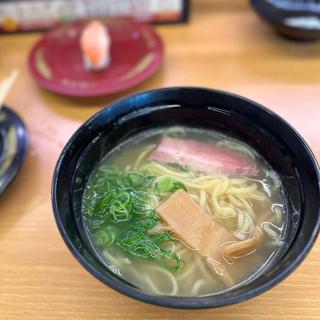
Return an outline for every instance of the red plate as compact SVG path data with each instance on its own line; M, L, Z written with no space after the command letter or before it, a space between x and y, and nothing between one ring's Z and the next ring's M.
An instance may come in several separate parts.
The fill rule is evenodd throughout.
M127 89L140 83L150 77L159 67L161 63L163 55L163 45L159 36L150 25L136 23L128 20L111 20L106 22L111 39L111 64L105 69L97 72L85 70L79 43L79 38L82 30L86 24L85 22L78 22L68 25L60 27L48 33L36 43L31 52L29 58L29 67L32 74L38 83L45 88L52 91L66 95L75 96L100 96L118 92Z

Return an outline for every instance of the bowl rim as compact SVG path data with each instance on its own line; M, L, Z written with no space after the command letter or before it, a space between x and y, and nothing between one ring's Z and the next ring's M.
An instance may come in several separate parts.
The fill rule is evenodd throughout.
M59 231L65 243L73 255L84 268L88 271L96 278L113 289L125 295L140 301L147 303L164 307L183 309L200 309L220 307L238 303L249 299L261 294L275 286L290 275L302 262L313 246L319 233L320 227L320 207L318 210L318 216L312 232L306 244L303 249L295 258L292 263L274 277L267 282L240 295L234 296L227 296L222 300L214 300L215 295L211 295L198 297L182 297L158 296L145 293L122 285L120 281L116 281L99 271L86 260L72 242L63 225L59 212L59 208L57 200L57 193L59 173L66 154L69 153L73 143L81 131L91 123L95 119L105 112L106 108L111 111L117 108L119 104L124 102L129 98L135 98L144 94L169 92L177 90L195 90L210 93L224 95L228 96L249 104L253 107L256 107L281 121L283 125L291 129L294 134L304 148L307 155L313 164L316 174L316 179L318 182L318 190L320 194L320 175L319 166L313 153L308 145L302 137L289 123L276 113L254 101L236 94L225 91L202 87L184 86L178 86L176 87L168 87L139 92L133 95L129 95L108 104L82 124L73 134L64 147L60 155L54 170L51 188L51 194L52 204L55 220ZM128 113L135 111L131 109Z

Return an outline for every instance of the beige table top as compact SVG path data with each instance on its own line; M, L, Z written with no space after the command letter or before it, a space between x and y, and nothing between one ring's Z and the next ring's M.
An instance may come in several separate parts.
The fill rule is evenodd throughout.
M21 70L20 76L7 101L25 120L30 134L30 145L26 162L20 174L0 198L0 319L48 320L55 319L175 319L280 319L320 319L320 241L295 273L275 288L260 296L241 304L214 310L184 311L166 309L144 304L123 296L102 284L81 267L64 244L54 222L50 199L50 186L53 169L62 147L80 124L103 106L121 95L95 99L76 99L64 97L45 91L38 87L29 74L26 63L29 50L40 34L0 36L0 77L7 75L15 66ZM124 94L165 86L188 85L212 87L235 92L253 99L267 106L287 119L298 130L311 146L316 156L320 161L320 75L320 43L296 43L280 38L258 19L245 0L198 0L193 2L192 22L186 25L162 26L156 27L166 44L166 53L162 67L151 79Z

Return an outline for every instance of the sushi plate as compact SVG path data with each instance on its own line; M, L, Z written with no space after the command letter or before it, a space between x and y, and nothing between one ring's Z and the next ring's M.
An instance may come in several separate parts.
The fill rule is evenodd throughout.
M111 62L108 67L100 71L90 71L85 69L79 42L81 33L87 22L81 21L59 27L44 35L34 46L30 53L28 62L31 73L37 82L43 87L51 91L62 94L72 96L81 96L85 97L106 95L118 92L132 87L140 83L148 78L157 71L160 65L163 57L163 45L160 37L150 25L137 23L130 20L110 20L105 22L111 38Z
M4 191L11 181L12 181L19 171L24 161L27 149L27 131L25 126L23 122L19 116L13 111L7 107L3 106L0 110L0 194Z

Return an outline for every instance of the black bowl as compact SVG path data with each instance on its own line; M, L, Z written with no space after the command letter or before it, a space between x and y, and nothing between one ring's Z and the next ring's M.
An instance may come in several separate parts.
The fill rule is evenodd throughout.
M283 36L292 40L307 41L317 40L320 39L320 3L316 3L315 1L301 0L285 0L281 1L275 0L272 1L268 0L250 0L252 7L258 14L262 18L274 28L278 32Z
M319 231L320 217L319 169L315 159L308 146L293 128L276 114L252 101L225 92L199 88L181 88L177 87L150 91L137 94L115 102L95 115L79 128L64 148L56 166L53 179L52 192L53 209L58 227L65 242L73 254L84 267L97 278L109 286L126 295L145 302L173 308L200 308L217 307L237 303L255 296L269 289L287 277L303 260L315 241ZM94 165L108 152L124 140L146 129L174 125L176 124L217 130L247 142L268 160L270 164L280 175L285 186L290 214L290 227L286 246L271 266L262 272L252 281L224 293L195 298L160 296L150 295L123 280L104 267L86 240L81 222L80 204L85 182Z
M12 110L6 106L2 106L0 113L0 194L3 193L8 186L13 180L21 168L24 162L27 150L28 138L27 130L25 125L21 118Z

